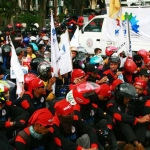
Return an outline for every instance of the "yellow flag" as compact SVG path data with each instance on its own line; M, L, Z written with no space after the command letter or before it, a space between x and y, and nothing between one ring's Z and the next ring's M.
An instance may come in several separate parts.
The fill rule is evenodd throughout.
M109 13L109 17L114 18L117 14L119 11L121 6L120 1L121 0L110 0Z

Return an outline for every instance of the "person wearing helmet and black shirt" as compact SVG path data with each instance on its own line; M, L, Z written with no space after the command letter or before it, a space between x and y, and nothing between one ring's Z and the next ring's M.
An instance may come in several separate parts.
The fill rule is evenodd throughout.
M8 140L12 138L13 138L14 131L15 132L16 132L23 129L25 126L29 118L29 113L22 109L22 108L12 105L8 102L6 93L5 91L9 89L5 86L1 84L0 87L0 119L0 141L2 141L6 143L4 144L8 144ZM7 148L3 144L4 148L2 147L0 148L4 149Z
M67 94L66 99L73 105L74 110L74 114L76 115L86 123L88 124L97 131L97 134L99 138L100 143L105 147L106 141L108 140L109 145L111 149L112 150L118 150L118 147L116 139L112 130L114 125L113 118L101 109L95 102L96 102L95 97L92 96L96 95L99 96L102 91L104 87L105 86L100 86L95 83L86 81L88 82L85 82L80 84L75 88ZM73 97L73 99L70 99L70 97ZM106 95L110 94L107 92L106 92L107 93Z
M46 103L45 99L48 95L51 90L50 84L45 87L44 83L41 79L37 77L38 78L34 78L29 85L28 89L29 90L25 92L22 97L20 103L19 101L19 106L20 106L24 109L29 112L30 115L32 115L32 113L36 110L41 108L45 108L46 107Z
M56 145L60 148L66 150L98 150L99 146L99 144L96 133L91 127L81 120L79 120L77 116L74 115L74 112L73 107L70 103L65 100L67 99L63 99L57 102L56 103L54 107L55 109L55 114L53 118L54 138Z
M137 131L134 131L132 127L133 125L135 128L138 123L145 123L150 121L150 119L149 115L146 115L138 118L128 114L129 106L129 102L135 97L137 93L135 89L131 84L127 83L122 83L118 85L115 90L114 99L109 101L107 105L107 113L111 115L115 119L116 123L115 131L118 130L120 136L120 133L124 135L123 136L127 142L127 143L124 148L124 150L134 149L135 148L137 149L144 150L144 148L142 144L139 142L143 142L139 140L141 138L136 135L136 133ZM134 129L136 130L136 128Z

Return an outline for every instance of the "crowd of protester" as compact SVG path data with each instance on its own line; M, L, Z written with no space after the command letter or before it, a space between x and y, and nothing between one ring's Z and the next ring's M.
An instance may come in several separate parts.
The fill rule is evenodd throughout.
M94 55L92 56L88 55L84 47L70 47L70 51L72 58L73 70L65 74L61 75L59 69L57 77L52 77L51 72L50 54L51 52L50 38L46 33L42 32L37 35L29 35L23 38L21 37L17 38L13 41L20 65L28 68L28 72L24 76L24 88L19 96L16 95L16 80L11 78L10 68L11 50L11 44L10 46L11 37L10 33L6 31L5 35L0 35L0 146L2 150L105 150L107 145L112 150L119 150L118 141L125 141L124 150L145 150L144 146L150 145L150 84L149 80L150 76L150 60L148 51L143 49L133 54L132 58L128 57L124 51L117 55L117 48L113 46L106 47L106 56L101 55L102 50L99 48L93 49Z

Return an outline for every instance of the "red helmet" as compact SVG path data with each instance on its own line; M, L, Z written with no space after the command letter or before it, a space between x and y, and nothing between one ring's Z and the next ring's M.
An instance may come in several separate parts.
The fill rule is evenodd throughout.
M14 25L18 28L22 28L23 27L21 23L17 23Z
M115 88L120 84L124 82L123 81L119 79L117 79L113 81L110 87L110 88L112 91L116 89Z
M100 86L97 84L93 82L86 82L79 84L76 88L72 90L73 97L76 103L85 105L89 103L90 101L89 96L95 93L98 93L100 89ZM66 96L67 102L68 100Z
M133 60L128 58L125 62L124 65L124 70L132 74L136 73L137 71L137 67L134 61Z
M109 85L107 84L101 84L100 87L100 89L98 93L97 94L102 96L107 97L109 98L111 95L111 90Z
M148 55L148 52L146 50L142 49L141 49L136 53L141 56L142 56L142 57L144 60L147 59Z
M117 49L115 46L108 46L107 48L106 46L105 52L108 57L109 57L118 50Z
M37 76L36 75L32 73L27 73L29 74L25 74L24 77L24 81L25 83L24 84L27 89L29 89L29 85L30 85L32 80L35 78L37 78Z
M74 82L76 78L77 79L84 77L86 75L84 71L80 69L74 69L71 74L71 82Z
M139 86L143 88L144 89L146 89L147 85L146 81L142 79L137 78L134 83L133 85L135 86Z

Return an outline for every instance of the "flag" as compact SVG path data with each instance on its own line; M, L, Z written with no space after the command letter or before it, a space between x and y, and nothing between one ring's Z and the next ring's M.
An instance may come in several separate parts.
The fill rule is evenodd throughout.
M110 0L109 11L109 17L114 18L118 13L121 7L120 0Z
M79 47L79 27L77 26L76 30L70 42L70 46L73 47Z
M128 57L132 58L132 54L131 43L130 32L129 21L129 17L127 17L126 23L127 21L126 26L126 52Z
M61 54L60 65L61 63L60 68L60 73L61 75L69 72L72 71L72 61L70 47L69 38L68 31L67 29L63 36L61 48L60 50Z
M23 90L24 77L24 73L23 72L17 56L16 53L14 46L10 38L11 50L12 50L11 55L11 66L16 77L16 83L17 87L16 94L18 94L18 97L20 95Z
M58 76L59 64L58 66L60 58L60 53L57 39L56 32L54 24L53 14L51 10L51 62L52 74L53 78L54 76L57 77L58 77Z

